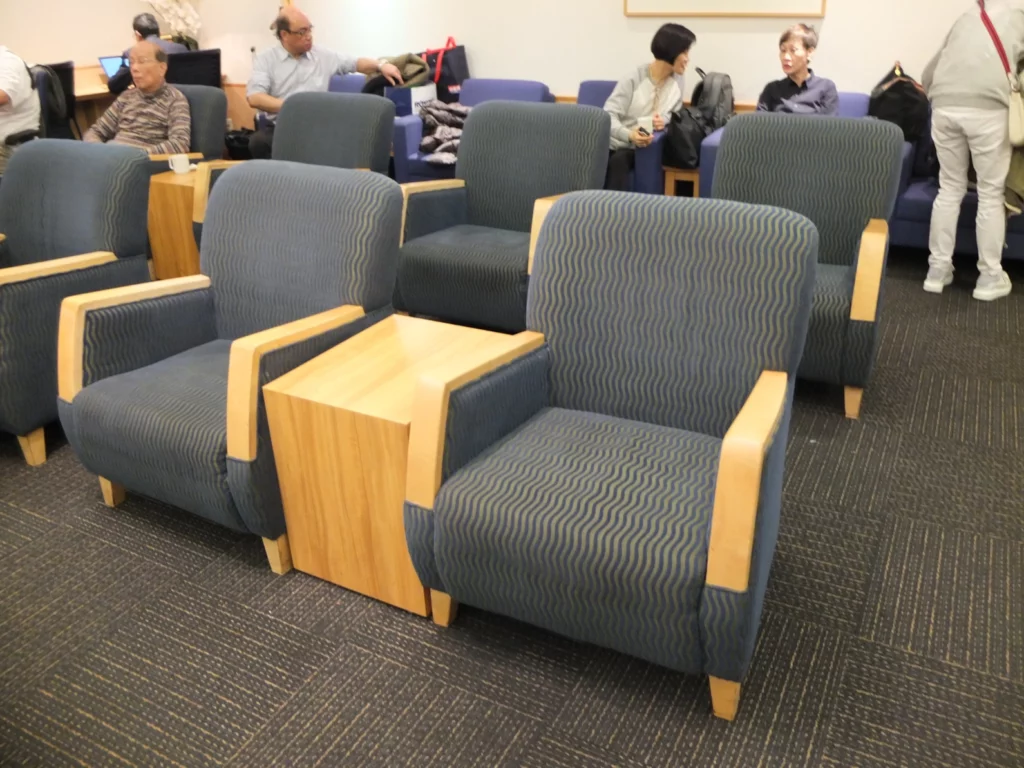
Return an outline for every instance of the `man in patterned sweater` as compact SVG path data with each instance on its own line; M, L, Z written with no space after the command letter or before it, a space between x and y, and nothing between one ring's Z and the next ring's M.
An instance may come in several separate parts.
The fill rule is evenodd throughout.
M185 95L165 82L167 67L167 54L151 41L140 41L129 52L129 63L135 88L125 91L93 126L85 133L84 140L88 142L109 142L139 147L151 154L167 154L188 153L190 146L190 110Z

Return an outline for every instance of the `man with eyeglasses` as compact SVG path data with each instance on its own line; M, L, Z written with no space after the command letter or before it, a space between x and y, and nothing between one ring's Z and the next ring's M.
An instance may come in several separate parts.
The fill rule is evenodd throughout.
M358 72L368 75L381 74L393 84L402 83L401 73L394 65L382 60L346 56L313 45L313 27L308 17L293 5L282 9L272 28L280 44L263 52L254 58L252 75L247 86L248 103L255 109L267 115L265 127L250 137L250 150L254 158L265 159L271 156L274 124L285 99L295 93L327 90L332 75Z
M138 147L152 154L176 154L189 152L191 138L190 109L186 98L180 91L166 83L167 54L151 41L140 41L129 51L129 64L135 88L125 91L93 126L88 130L83 138L86 142L115 143Z

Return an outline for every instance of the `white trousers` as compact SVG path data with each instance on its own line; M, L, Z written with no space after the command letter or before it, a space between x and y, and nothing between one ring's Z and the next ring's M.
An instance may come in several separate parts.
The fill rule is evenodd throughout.
M940 190L932 208L929 266L945 269L951 266L962 200L967 190L969 164L972 159L977 176L978 207L976 222L976 232L979 255L978 268L982 275L1000 275L1006 230L1005 185L1011 161L1012 152L1008 132L1008 116L1006 111L948 107L932 110L932 134L940 166Z

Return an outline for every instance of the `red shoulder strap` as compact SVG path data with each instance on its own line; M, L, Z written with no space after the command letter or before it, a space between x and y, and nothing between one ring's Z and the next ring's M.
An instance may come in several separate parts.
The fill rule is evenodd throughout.
M992 23L991 19L987 13L985 6L985 0L978 0L979 5L981 12L981 19L993 41L1003 65L1005 71L1008 75L1012 72L1010 64L1003 45L999 36Z

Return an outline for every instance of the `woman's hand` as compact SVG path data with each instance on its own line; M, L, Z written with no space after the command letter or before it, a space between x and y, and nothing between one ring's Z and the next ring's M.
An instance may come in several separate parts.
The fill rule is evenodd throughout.
M630 135L630 140L633 145L639 148L643 148L649 146L652 141L652 136L641 133L639 128L634 128Z
M653 118L653 127L655 131L661 131L665 129L666 124L664 118L660 114L656 114Z

